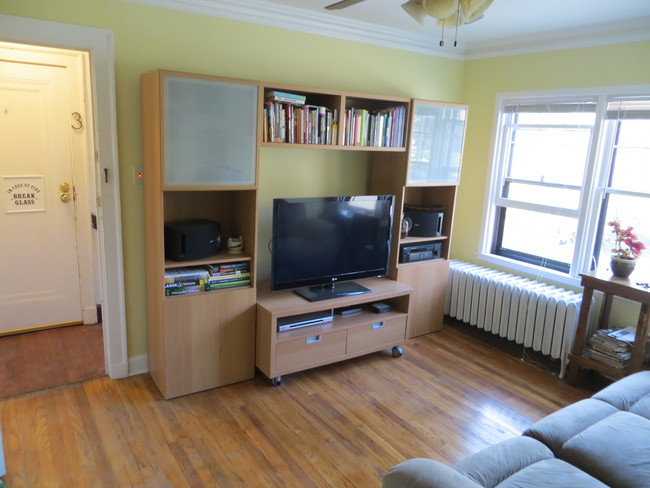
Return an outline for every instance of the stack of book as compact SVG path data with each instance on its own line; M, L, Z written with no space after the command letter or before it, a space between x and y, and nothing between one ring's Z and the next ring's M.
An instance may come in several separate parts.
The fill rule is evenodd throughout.
M636 331L634 327L628 327L624 329L600 329L590 338L587 351L587 355L591 358L618 369L625 370L629 364Z
M406 111L405 107L396 107L390 109L371 112L370 110L352 108L346 109L343 128L344 134L344 144L354 146L395 147L402 147L404 143L404 137Z
M267 142L295 143L306 144L336 144L338 131L337 127L338 112L337 108L332 110L326 107L306 104L306 96L297 94L277 91L267 91L265 95L264 118L264 131L263 140Z
M248 262L238 262L236 263L216 264L207 266L210 275L204 286L205 291L211 291L226 288L250 285L250 266Z
M196 293L203 291L205 284L210 276L209 271L201 267L188 267L184 268L169 269L165 271L165 296L172 296Z
M164 276L165 282L165 296L173 296L190 294L227 288L241 286L248 286L251 284L250 277L250 262L233 262L235 263L215 264L183 268L167 269Z

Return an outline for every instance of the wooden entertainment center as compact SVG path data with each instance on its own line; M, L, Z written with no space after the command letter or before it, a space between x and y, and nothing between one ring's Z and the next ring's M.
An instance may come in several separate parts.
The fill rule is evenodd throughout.
M451 233L467 111L464 105L335 91L158 70L141 76L145 188L145 224L149 373L166 399L253 378L256 366L276 384L282 375L391 347L395 356L400 354L399 344L412 337L441 329L442 325ZM259 163L260 147L300 148L366 152L369 160L367 194L390 194L396 197L389 277L367 280L371 293L311 303L288 291L270 292L266 285L258 284L257 267ZM197 260L173 261L165 258L165 223L204 218L221 224L221 249L218 254ZM305 107L313 107L328 120L315 140L303 140L297 132L280 137L269 123L269 92L287 93L304 99ZM403 207L439 208L444 215L438 234L423 236L400 236ZM334 310L353 305L361 306L361 312L347 316L334 315L332 322L281 332L276 331L278 319L326 309ZM212 287L172 281L175 274L204 268L218 269L242 268L246 277L230 286L227 279ZM406 262L400 259L402 247L436 249L435 259ZM235 236L244 238L244 253L228 254L225 240ZM379 301L387 303L392 310L381 315L367 310L369 303ZM397 138L375 129L388 118L395 122L390 132ZM306 110L281 128L302 126ZM356 133L346 130L346 116L358 123ZM357 138L363 128L374 131L372 139Z

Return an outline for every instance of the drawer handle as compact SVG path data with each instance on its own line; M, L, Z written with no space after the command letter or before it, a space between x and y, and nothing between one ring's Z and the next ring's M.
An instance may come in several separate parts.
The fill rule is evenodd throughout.
M317 336L307 337L306 340L306 344L310 344L317 343L321 342L321 335L315 335Z
M380 322L376 322L372 323L371 328L373 330L383 328L385 325L384 321L378 321Z

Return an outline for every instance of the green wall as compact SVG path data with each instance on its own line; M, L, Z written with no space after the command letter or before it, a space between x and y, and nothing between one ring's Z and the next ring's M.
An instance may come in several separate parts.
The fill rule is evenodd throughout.
M132 168L142 166L139 77L141 73L156 69L167 69L373 94L454 101L460 101L463 63L458 61L307 34L153 7L116 0L1 0L0 13L106 29L114 31L118 136L121 189L127 331L129 358L147 353L143 221L143 188L132 183ZM342 194L365 191L366 156L354 151L281 150L266 148L261 151L260 180L260 274L268 275L269 204L274 196Z

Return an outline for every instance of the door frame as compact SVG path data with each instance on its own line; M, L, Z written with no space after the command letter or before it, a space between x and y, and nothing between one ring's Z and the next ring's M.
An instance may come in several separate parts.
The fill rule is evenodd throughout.
M103 331L105 364L107 376L114 379L128 376L129 372L126 331L120 197L117 143L113 32L108 30L0 14L0 41L12 42L89 52L93 115L95 126L95 149L98 178L97 194L101 201L99 208L101 216L98 220L98 231L99 235Z

